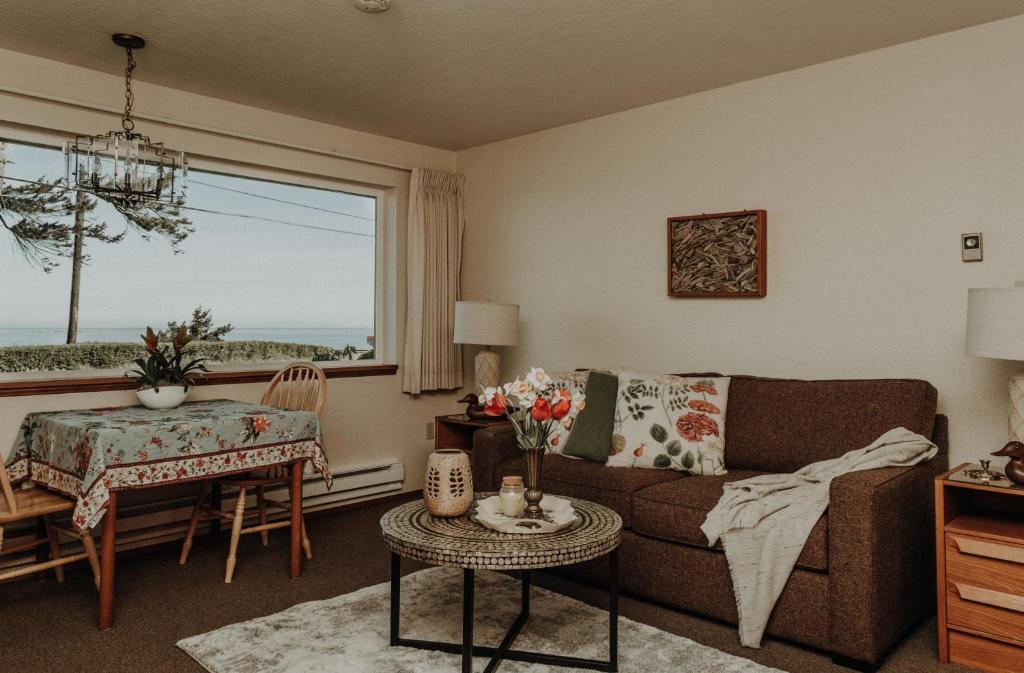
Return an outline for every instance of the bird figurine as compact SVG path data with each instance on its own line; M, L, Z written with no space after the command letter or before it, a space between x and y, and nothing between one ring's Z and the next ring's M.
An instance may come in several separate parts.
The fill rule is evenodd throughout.
M1019 486L1024 486L1024 443L1017 441L1011 441L1004 446L1001 450L990 455L997 456L1005 456L1011 458L1006 466L1004 471L1008 479Z
M458 403L462 403L467 405L466 414L469 418L477 420L489 418L487 414L485 413L483 404L481 404L478 396L474 393L470 393L458 401Z

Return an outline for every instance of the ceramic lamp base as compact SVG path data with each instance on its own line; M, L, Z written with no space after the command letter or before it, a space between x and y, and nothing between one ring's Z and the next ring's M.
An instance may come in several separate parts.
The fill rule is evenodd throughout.
M1024 442L1024 373L1010 377L1009 382L1009 422L1008 427L1010 440Z
M484 389L490 387L495 387L499 384L500 366L500 357L495 351L485 348L477 354L475 361L475 378L478 389Z

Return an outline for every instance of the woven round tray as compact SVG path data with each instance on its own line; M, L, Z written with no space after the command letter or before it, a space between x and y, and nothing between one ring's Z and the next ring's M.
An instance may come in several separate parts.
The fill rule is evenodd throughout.
M427 512L422 501L418 500L401 505L387 512L380 521L385 544L394 553L430 564L475 569L538 569L575 564L608 554L619 545L622 528L621 517L608 508L585 500L569 498L578 516L577 522L557 532L531 535L502 533L487 529L465 516L449 518L434 517Z

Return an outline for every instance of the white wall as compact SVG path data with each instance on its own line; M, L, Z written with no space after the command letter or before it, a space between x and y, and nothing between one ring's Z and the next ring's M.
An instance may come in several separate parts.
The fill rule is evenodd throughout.
M452 170L455 156L450 152L270 112L139 82L135 88L140 131L197 157L217 158L341 178L388 189L391 224L397 235L393 242L393 267L386 284L396 300L389 306L386 330L396 336L393 353L401 353L404 317L405 217L408 200L408 171L371 162ZM405 490L421 488L424 463L434 443L425 439L427 422L438 414L457 411L453 394L424 395L417 399L401 394L401 374L393 376L331 379L323 421L325 448L334 471L392 459L404 460L406 470ZM123 95L123 78L0 49L0 135L11 132L33 135L41 128L70 133L94 133L118 126L119 115L91 110L87 106L117 106ZM0 455L6 455L14 441L21 418L30 411L82 408L135 403L132 392L113 392L0 398ZM194 393L196 399L219 397L258 401L266 384L205 386ZM330 153L352 155L368 161L341 159ZM43 101L39 97L55 97L64 102ZM317 149L314 153L282 145Z
M940 410L951 417L953 460L966 460L997 449L1005 440L1005 376L1024 366L964 356L965 290L974 286L1009 285L1024 272L1024 76L1024 18L1017 17L460 152L457 163L467 176L467 228L463 284L467 298L487 297L521 304L521 343L506 357L506 372L535 363L555 370L581 366L620 366L661 371L709 370L787 377L915 377L930 380L939 390ZM768 211L768 296L763 299L674 300L666 296L666 217L756 208ZM970 264L960 262L960 233L983 231L986 261Z

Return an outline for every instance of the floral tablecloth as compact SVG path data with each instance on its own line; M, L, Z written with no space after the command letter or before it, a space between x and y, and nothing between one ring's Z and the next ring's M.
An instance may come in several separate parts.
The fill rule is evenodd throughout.
M153 410L137 406L27 414L6 465L12 481L29 480L77 499L72 521L79 530L93 528L100 522L111 492L161 484L197 480L307 459L331 486L331 475L322 449L318 415L313 412L285 410L264 405L228 400L189 401L175 409Z

